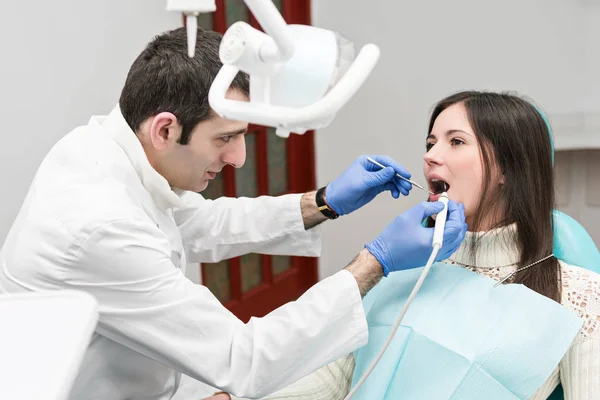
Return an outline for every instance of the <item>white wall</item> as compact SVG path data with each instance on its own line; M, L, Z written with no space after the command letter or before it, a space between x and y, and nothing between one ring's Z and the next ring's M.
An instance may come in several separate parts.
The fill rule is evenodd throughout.
M587 44L586 71L587 81L584 104L585 111L591 113L600 114L600 2L591 0L587 8Z
M357 96L345 107L331 126L316 133L318 183L322 185L335 178L360 153L388 153L408 167L417 181L423 183L422 160L428 117L434 103L454 91L466 89L515 90L535 100L550 114L571 114L581 111L586 90L585 67L587 44L587 6L583 2L559 0L508 0L495 2L478 0L388 1L330 0L313 1L313 21L315 25L338 31L358 43L373 42L380 46L382 54L377 67ZM346 265L365 243L371 240L398 214L427 197L415 189L409 197L394 202L387 195L361 211L327 224L320 266L321 277L328 276Z
M70 0L4 1L0 11L0 47L3 51L0 66L0 118L2 125L3 144L0 148L0 181L4 187L0 213L0 243L3 241L25 195L34 173L45 154L56 141L78 125L87 123L91 115L105 114L117 103L120 90L130 65L153 35L181 25L180 14L165 11L166 0L98 0L92 1Z

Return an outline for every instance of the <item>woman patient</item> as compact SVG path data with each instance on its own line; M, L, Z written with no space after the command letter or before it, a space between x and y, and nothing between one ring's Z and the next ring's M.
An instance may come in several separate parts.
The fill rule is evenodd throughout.
M499 281L522 267L536 262L553 253L553 228L551 215L554 208L554 188L551 139L546 122L534 106L519 97L507 94L476 92L461 92L443 99L436 105L430 120L424 159L424 174L432 192L440 192L444 182L450 199L464 204L469 231L459 250L444 263L456 265ZM600 274L551 258L515 274L507 283L521 283L538 293L560 303L583 320L583 327L553 374L537 392L532 399L546 399L560 383L563 387L565 400L584 400L600 399ZM280 391L270 395L266 399L343 399L350 391L354 368L354 356L350 355L321 369Z

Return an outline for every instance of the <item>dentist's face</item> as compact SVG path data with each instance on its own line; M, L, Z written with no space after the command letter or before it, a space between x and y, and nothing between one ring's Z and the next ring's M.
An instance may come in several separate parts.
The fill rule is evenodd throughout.
M436 119L432 130L426 141L427 152L424 157L424 174L430 189L435 195L430 196L430 201L436 201L444 190L443 184L446 183L446 190L450 199L464 204L466 221L470 228L481 197L484 172L482 157L477 137L469 122L466 111L463 105L459 103L451 106L444 110ZM499 185L501 177L494 173L498 169L492 166L491 177L496 182L491 182L493 188L495 184Z
M154 117L147 120L142 126L139 136L149 161L155 170L165 178L171 187L197 192L205 190L211 181L225 166L229 165L239 168L244 164L246 156L245 135L248 128L247 122L224 119L215 114L210 118L199 123L193 129L189 142L183 146L179 141L182 133L182 128L173 113L163 112ZM242 101L249 101L243 93L236 91L229 91L225 98Z

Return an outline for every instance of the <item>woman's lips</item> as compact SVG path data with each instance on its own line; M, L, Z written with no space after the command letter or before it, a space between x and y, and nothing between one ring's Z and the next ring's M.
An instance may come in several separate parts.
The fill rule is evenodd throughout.
M438 201L441 195L441 193L437 193L439 194L430 194L429 199L430 202L434 202Z

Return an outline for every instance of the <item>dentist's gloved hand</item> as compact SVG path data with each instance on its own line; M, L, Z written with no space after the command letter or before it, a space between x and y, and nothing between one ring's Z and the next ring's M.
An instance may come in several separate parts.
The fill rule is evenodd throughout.
M423 219L440 212L444 207L442 202L422 202L400 215L373 241L365 246L369 251L379 262L383 268L385 277L391 272L424 266L427 262L433 249L432 244L434 228L427 228L422 226ZM456 251L463 240L467 229L463 205L450 200L448 204L448 213L444 231L443 244L436 257L436 261L446 259Z
M383 191L389 190L394 198L398 198L401 193L407 196L413 185L395 176L396 172L409 179L411 175L405 168L390 157L384 156L370 156L375 160L388 167L383 169L367 160L367 156L362 155L356 159L350 167L343 172L341 176L327 185L325 193L326 202L337 214L342 215L348 214L367 204Z

